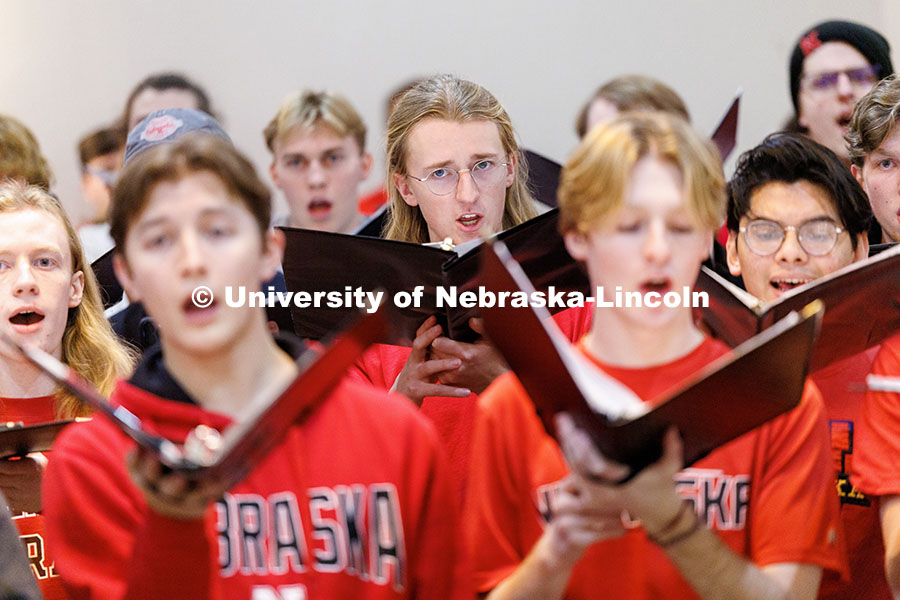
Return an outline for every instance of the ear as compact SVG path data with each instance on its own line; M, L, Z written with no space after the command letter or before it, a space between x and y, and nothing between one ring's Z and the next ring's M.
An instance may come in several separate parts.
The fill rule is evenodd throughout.
M863 176L862 168L855 164L851 164L850 169L852 174L859 184L868 195L868 191L866 187Z
M577 261L586 261L589 250L589 243L585 234L576 230L567 232L563 235L566 248L571 257Z
M141 302L141 296L136 286L127 263L123 255L117 252L113 257L113 266L115 275L131 302Z
M868 238L866 233L861 233L857 235L857 240L856 249L854 250L853 263L868 258L869 252L869 245Z
M406 204L413 207L418 206L418 202L406 176L402 175L398 173L394 173L392 176L393 182L402 198Z
M739 232L729 230L726 242L727 265L731 274L738 277L741 273L740 261L737 248L737 244Z
M70 309L80 305L83 296L84 286L84 275L83 271L79 270L72 275L70 286L70 295L68 305Z
M286 245L286 239L284 233L280 229L270 228L265 235L260 274L262 282L269 281L274 277L282 263L284 252Z
M276 188L281 189L280 181L276 167L276 163L273 158L273 162L270 164L269 169L270 176L273 182L273 184Z
M370 175L373 163L373 158L371 154L367 152L362 154L361 161L362 176L361 181L366 180Z
M507 173L505 187L508 188L512 186L515 180L516 169L517 167L517 154L511 154L508 160Z

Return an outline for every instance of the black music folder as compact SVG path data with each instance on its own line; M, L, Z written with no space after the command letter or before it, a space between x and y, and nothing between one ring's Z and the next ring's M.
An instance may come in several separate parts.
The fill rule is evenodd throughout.
M865 260L856 262L790 291L774 302L765 303L704 267L693 290L708 292L709 308L698 309L701 320L710 333L730 345L734 346L763 331L790 313L817 299L823 302L825 309L821 332L814 348L810 368L813 372L878 344L900 330L900 247L891 247Z
M822 313L821 303L814 303L801 315L795 312L705 367L663 396L645 403L627 387L598 368L565 338L553 322L546 319L542 308L484 308L485 328L530 396L548 432L554 433L553 415L566 410L588 434L605 457L630 466L633 473L656 461L661 455L663 434L674 424L683 438L685 466L692 464L717 447L795 407L801 399L807 374L808 358ZM523 271L501 243L483 247L482 279L485 286L499 293L534 290ZM784 359L794 355L798 360Z
M461 244L452 250L398 241L284 227L287 243L284 261L284 272L288 290L295 295L290 305L295 331L302 338L318 339L334 329L354 310L354 306L314 306L313 300L297 307L296 294L301 292L311 299L316 292L346 294L348 289L370 291L382 287L385 291L383 301L395 304L394 318L398 335L407 340L414 339L416 330L430 315L436 315L445 335L461 341L472 341L478 337L468 326L469 318L481 314L478 307L465 307L460 301L453 307L449 293L454 288L457 294L478 289L478 258L476 248L480 241ZM558 211L553 210L496 235L496 239L503 240L540 290L552 286L557 290L587 292L588 282L585 273L569 255L557 229ZM423 287L420 305L398 306L394 301L397 292L413 292L419 286ZM446 293L441 297L439 287Z

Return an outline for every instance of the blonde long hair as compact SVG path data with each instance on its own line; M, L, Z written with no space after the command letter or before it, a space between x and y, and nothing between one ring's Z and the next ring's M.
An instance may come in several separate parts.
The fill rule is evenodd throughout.
M428 228L419 208L406 205L393 182L393 174L406 174L407 142L412 128L419 122L429 117L459 122L486 120L496 123L504 151L516 160L515 181L506 191L502 228L507 229L534 217L537 213L527 187L527 166L519 150L511 120L503 107L491 93L479 85L450 75L437 75L417 83L399 99L387 123L387 145L389 209L384 236L389 239L419 243L429 242Z
M86 263L79 238L59 201L41 188L18 181L7 180L0 183L0 213L31 209L44 211L61 222L66 232L72 259L72 273L84 272L84 288L80 304L69 309L67 325L63 335L61 360L84 378L95 385L102 394L108 395L112 392L116 379L128 376L133 366L136 355L118 339L104 316L99 287L92 269ZM57 417L62 419L89 414L90 410L76 397L60 388L57 392Z

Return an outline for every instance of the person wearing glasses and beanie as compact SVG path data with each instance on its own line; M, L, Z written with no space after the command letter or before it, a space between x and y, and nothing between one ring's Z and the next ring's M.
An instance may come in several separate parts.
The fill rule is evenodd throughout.
M789 82L795 116L788 128L803 133L833 151L845 165L849 167L849 155L844 138L854 106L879 80L893 73L889 44L881 34L864 25L845 21L827 21L814 26L803 34L795 45L789 61Z
M772 302L793 289L867 257L869 247L866 234L872 215L867 196L834 152L800 134L775 133L741 156L728 187L727 244L728 265L733 275L742 275L747 290L764 302ZM857 598L890 599L890 591L885 580L878 501L859 492L849 482L850 469L862 446L857 426L864 396L863 391L850 391L851 383L863 381L871 366L877 347L817 370L811 377L823 396L827 416L851 580L842 582L834 572L825 571L819 597L831 600Z

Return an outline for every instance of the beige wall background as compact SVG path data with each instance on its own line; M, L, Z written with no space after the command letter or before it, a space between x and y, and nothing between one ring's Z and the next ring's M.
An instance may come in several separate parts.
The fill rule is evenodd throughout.
M206 87L233 141L264 171L270 160L260 132L288 91L305 87L335 89L350 98L370 126L368 147L381 165L385 95L400 82L419 75L445 70L471 79L490 89L508 109L524 146L563 162L576 143L572 122L579 107L602 81L626 72L642 72L665 80L685 98L698 130L710 132L738 87L744 88L738 151L747 149L781 125L791 112L787 81L787 57L800 33L815 22L832 18L853 19L878 29L896 46L900 45L900 4L894 0L758 0L745 2L701 0L627 2L566 0L536 4L517 0L434 2L382 2L262 0L257 2L180 0L133 2L121 0L0 0L0 112L17 116L35 132L56 174L56 189L76 219L82 216L76 148L78 137L118 116L130 88L149 72L180 70ZM383 175L379 167L365 186L377 187Z

